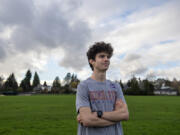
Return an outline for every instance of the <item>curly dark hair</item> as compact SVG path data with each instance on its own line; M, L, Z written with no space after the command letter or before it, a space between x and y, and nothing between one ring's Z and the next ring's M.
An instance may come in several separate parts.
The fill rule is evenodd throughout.
M90 46L88 51L87 52L87 56L89 64L92 70L94 70L93 65L92 67L92 63L91 65L89 61L91 59L95 60L96 55L97 53L106 52L110 57L110 59L113 54L113 49L110 43L106 43L102 41L100 42L96 42L91 46Z

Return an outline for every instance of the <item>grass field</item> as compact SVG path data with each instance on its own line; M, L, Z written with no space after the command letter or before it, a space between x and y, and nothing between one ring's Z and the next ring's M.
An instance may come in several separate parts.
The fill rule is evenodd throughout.
M44 96L43 95L39 96L0 96L0 135L76 135L77 131L76 115L75 108L75 95L68 95L52 96L48 95ZM180 97L174 96L125 96L126 100L128 104L130 115L130 120L123 123L124 135L180 135Z

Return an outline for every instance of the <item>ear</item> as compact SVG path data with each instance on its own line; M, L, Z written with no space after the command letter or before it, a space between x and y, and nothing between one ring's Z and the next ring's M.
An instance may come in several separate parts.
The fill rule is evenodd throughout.
M92 58L91 60L90 58L89 63L93 65L94 60Z

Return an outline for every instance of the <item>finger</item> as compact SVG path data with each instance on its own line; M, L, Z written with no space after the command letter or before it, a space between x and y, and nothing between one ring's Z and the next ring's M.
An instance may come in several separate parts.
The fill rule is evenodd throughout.
M80 123L81 121L81 119L76 120Z
M77 119L78 123L80 120L81 119Z

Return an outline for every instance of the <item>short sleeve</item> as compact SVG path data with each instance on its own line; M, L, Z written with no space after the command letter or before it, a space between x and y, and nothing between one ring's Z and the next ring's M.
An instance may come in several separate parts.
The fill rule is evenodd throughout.
M78 112L80 107L90 107L90 103L89 98L87 85L84 83L80 83L77 88L76 99L76 111Z
M122 89L120 85L118 84L120 83L116 83L117 89L117 100L118 100L122 99L125 104L126 102L126 101L124 97Z

